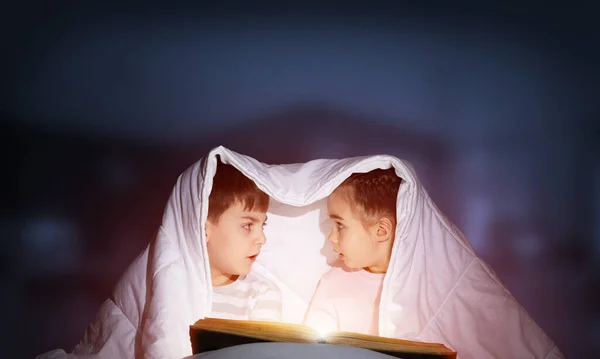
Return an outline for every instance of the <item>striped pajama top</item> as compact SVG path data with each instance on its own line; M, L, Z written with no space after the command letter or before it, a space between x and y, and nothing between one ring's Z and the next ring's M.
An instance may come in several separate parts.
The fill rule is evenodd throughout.
M280 290L272 283L263 277L251 272L244 277L240 277L233 283L223 286L213 286L213 291L212 310L209 317L225 319L240 320L272 321L277 322L281 321L282 315L282 300Z

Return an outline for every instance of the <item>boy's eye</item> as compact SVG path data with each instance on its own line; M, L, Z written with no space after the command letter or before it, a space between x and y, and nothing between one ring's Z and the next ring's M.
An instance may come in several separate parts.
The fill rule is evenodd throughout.
M339 223L336 223L336 227L339 229L342 229L344 227L343 224Z
M247 223L249 224L244 224L242 227L247 230L251 230L250 229L252 225L251 223Z

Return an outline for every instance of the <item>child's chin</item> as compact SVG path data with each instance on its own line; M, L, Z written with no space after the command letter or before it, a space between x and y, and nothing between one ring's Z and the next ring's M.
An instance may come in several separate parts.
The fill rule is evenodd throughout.
M346 259L344 259L343 262L346 267L350 269L359 269L363 268L361 266Z
M243 276L247 275L251 270L251 266L247 266L249 267L241 268L240 268L239 272L238 270L238 275Z

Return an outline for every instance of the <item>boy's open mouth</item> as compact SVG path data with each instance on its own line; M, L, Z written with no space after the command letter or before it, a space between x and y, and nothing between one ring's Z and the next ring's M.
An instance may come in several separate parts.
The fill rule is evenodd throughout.
M258 255L259 254L256 254L248 257L251 261L255 261Z

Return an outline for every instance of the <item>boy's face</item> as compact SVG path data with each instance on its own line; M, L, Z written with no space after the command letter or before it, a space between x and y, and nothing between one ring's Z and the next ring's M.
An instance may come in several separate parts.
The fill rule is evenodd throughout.
M232 282L237 276L248 274L266 240L263 230L267 217L265 212L249 211L244 210L243 204L236 202L219 217L217 224L207 220L206 225L206 232L207 246L213 285L223 285Z
M335 190L327 199L328 214L334 223L330 234L328 240L334 244L334 248L347 267L357 269L370 267L375 265L379 259L376 245L377 241L372 231L364 226L362 222L354 213L351 206L345 198Z

